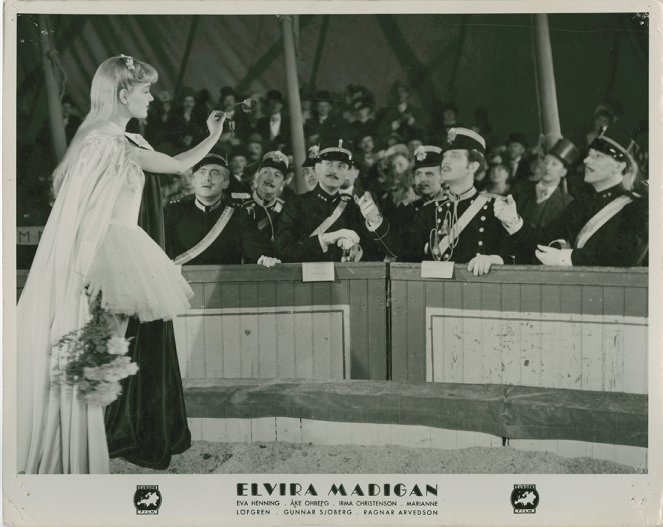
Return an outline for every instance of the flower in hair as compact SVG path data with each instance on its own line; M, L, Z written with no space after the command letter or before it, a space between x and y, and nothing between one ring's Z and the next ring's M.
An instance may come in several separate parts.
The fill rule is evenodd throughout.
M128 70L133 72L135 70L134 59L133 57L122 54L119 56L124 59L126 66Z
M427 156L427 153L423 147L424 146L419 146L415 149L414 154L415 158L420 162L425 160Z

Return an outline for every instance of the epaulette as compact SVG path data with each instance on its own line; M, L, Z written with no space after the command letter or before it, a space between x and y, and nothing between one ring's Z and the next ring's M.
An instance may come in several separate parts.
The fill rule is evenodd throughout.
M417 196L413 196L415 197L410 197L410 198L401 202L401 205L405 206L410 205L414 203L418 200L421 199Z

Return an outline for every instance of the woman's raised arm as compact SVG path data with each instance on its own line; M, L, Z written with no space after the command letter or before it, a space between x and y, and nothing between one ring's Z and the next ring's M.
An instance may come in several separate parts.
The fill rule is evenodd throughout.
M159 152L144 149L140 149L137 154L141 168L145 171L160 174L182 174L192 167L206 156L217 142L221 135L226 117L225 113L221 111L213 111L208 118L207 124L210 135L194 147L187 151L172 157Z

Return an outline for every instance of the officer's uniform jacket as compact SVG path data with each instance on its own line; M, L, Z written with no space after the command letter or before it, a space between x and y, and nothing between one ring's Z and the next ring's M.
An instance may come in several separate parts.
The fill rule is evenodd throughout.
M250 194L241 194L247 197L241 200L241 205L254 220L259 230L265 233L266 236L272 243L276 233L276 227L284 207L284 200L277 196L269 202L265 202L255 191Z
M648 211L646 199L628 191L619 184L600 192L578 196L552 221L544 229L536 230L526 224L509 238L517 255L517 263L532 264L541 264L534 254L537 244L546 245L556 240L565 240L572 250L571 263L576 266L619 266L648 265L639 261L647 242ZM625 194L634 200L622 209L595 232L586 242L582 248L577 248L576 243L578 235L590 219L612 201Z
M395 256L398 245L398 240L387 219L383 218L381 223L374 232L369 231L366 222L352 196L338 193L330 195L317 185L313 190L293 197L286 202L276 230L275 245L278 257L283 261L295 262L314 261L341 261L343 252L337 245L330 245L324 250L317 236L310 236L324 220L331 216L341 200L347 203L342 215L324 232L331 232L341 229L352 229L359 235L363 254L362 261L381 261L387 256Z
M508 236L501 223L494 215L493 207L495 196L487 195L487 201L472 218L460 234L454 247L452 242L445 251L438 255L434 255L434 249L448 232L452 231L454 204L456 208L456 217L460 218L464 213L480 195L475 188L461 196L455 203L446 196L424 202L414 215L410 224L403 229L401 260L415 262L426 260L452 261L465 264L478 255L500 255L506 264L512 263L512 255L506 240Z
M164 215L166 242L166 252L171 258L175 258L193 247L205 237L216 223L226 207L233 207L234 211L225 228L206 250L188 263L194 265L215 265L249 263L256 263L261 255L272 256L273 252L264 232L259 231L255 223L246 210L229 199L223 198L213 206L206 206L197 201L194 194L180 200L172 201L164 208Z

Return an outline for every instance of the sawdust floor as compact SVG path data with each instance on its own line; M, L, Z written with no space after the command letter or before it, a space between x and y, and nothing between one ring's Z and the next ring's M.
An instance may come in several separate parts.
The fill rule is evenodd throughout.
M513 473L564 474L641 473L633 467L587 457L579 458L565 458L552 453L517 450L509 447L496 448L476 447L454 450L409 448L398 446L367 446L345 445L323 446L278 442L252 443L225 443L202 441L194 441L192 447L182 454L173 456L170 467L163 472L135 466L121 459L111 459L111 473L123 474L173 473L180 474L237 473L394 473L459 474L478 473L501 474Z

